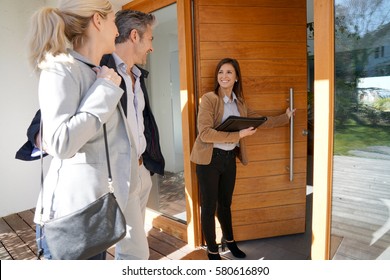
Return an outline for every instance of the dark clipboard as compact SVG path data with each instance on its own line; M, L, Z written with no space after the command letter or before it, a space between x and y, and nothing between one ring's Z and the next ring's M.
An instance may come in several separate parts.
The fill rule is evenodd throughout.
M267 119L267 117L259 117L251 118L235 116L229 116L224 122L217 127L215 129L219 131L232 132L233 132L252 127L256 128L263 124Z

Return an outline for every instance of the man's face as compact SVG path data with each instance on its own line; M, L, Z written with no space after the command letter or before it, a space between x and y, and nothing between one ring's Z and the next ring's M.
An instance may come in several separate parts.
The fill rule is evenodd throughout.
M154 50L153 49L152 43L153 39L152 29L150 25L148 25L146 30L142 38L140 36L136 43L136 55L134 63L137 64L145 65L147 60L147 55Z

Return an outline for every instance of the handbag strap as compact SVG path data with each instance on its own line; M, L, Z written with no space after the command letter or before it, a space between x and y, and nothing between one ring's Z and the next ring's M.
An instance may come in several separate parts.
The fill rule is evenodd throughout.
M41 258L43 254L42 238L43 234L43 221L42 223L43 215L43 184L44 180L43 167L43 152L44 152L42 148L43 144L42 143L42 119L40 119L40 128L38 134L39 132L40 143L40 147L38 147L40 154L41 177L40 179L41 189L41 202L40 217L39 236L38 241L39 239L39 244L37 254L37 260L41 260Z
M114 188L112 184L112 176L110 164L110 158L109 153L108 142L107 135L106 124L103 124L103 130L104 136L105 148L107 164L108 174L108 183L109 183L108 187L110 192L113 193L114 193Z

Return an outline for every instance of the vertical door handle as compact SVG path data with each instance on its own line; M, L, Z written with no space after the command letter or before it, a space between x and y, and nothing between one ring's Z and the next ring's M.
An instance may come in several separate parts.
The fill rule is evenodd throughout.
M292 113L290 121L290 169L289 167L290 174L290 178L289 176L290 181L293 181L294 171L294 116ZM293 88L290 88L289 106L290 110L293 110L294 108L294 92Z

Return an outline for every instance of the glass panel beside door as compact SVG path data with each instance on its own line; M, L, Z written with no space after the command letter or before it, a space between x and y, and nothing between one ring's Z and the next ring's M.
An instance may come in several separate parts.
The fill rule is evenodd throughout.
M165 159L165 175L163 176L156 174L152 175L153 186L149 198L147 207L174 219L185 222L186 218L183 154L182 135L182 127L179 72L177 23L176 4L173 4L152 13L156 16L158 23L153 32L153 51L150 55L146 68L150 73L147 80L147 84L151 106L154 115L159 128L161 149Z
M335 113L333 184L332 191L331 259L390 259L390 13L390 1L369 1L335 0Z

